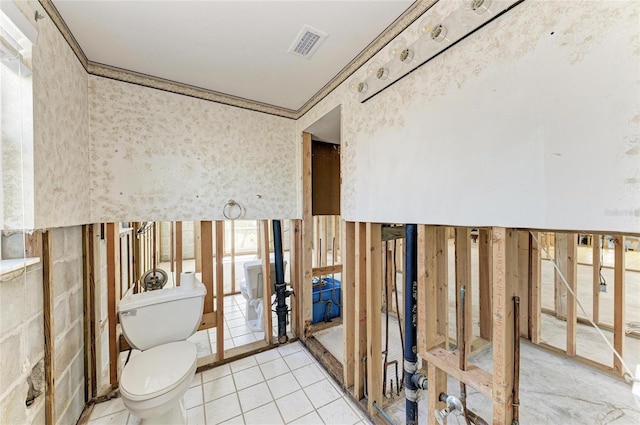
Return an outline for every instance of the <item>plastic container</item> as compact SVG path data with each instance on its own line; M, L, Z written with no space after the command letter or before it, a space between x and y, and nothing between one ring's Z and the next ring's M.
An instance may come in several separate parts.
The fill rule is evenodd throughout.
M312 298L313 306L313 312L312 323L327 322L336 317L340 317L341 313L341 284L339 280L330 278L323 278L313 280L313 294Z

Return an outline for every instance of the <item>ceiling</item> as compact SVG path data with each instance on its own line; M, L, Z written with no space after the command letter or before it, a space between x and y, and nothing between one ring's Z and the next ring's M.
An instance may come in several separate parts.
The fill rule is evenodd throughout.
M213 1L83 1L53 0L54 5L89 61L143 74L293 111L299 110L412 5L413 1L404 0L332 1ZM286 52L304 25L309 25L328 34L310 60Z

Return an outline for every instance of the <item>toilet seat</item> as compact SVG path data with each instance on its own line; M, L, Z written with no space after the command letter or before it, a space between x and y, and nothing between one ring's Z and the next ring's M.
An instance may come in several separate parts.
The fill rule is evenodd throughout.
M187 379L192 379L197 359L197 350L196 345L187 341L181 341L161 345L142 352L132 358L123 369L120 380L120 390L123 396L132 401L142 401L157 397L168 392L177 387Z

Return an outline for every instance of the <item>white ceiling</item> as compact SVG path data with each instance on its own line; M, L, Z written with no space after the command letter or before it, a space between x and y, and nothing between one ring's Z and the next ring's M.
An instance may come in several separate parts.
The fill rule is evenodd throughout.
M85 1L52 0L90 62L91 61L297 111L414 2L406 0L330 1L212 1ZM305 24L330 34L310 60L286 53L295 37Z

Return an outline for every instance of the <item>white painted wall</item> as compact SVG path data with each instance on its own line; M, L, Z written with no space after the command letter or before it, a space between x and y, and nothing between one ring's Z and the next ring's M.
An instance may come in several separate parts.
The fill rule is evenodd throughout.
M343 195L343 217L349 221L408 222L473 226L488 225L558 229L609 230L640 232L640 44L638 36L639 2L527 1L362 105L342 86L298 122L301 130L338 103L342 103ZM410 27L404 37L415 40L415 28Z

